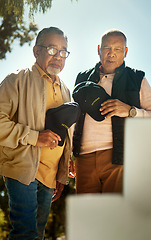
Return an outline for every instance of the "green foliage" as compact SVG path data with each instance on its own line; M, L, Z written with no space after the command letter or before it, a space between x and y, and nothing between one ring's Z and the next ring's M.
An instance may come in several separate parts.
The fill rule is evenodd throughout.
M30 16L34 16L35 13L40 12L44 13L48 10L46 9L50 9L52 5L52 0L42 0L44 1L38 0L26 0L25 2L28 6L29 4L30 11L29 9L29 14Z
M46 13L47 9L51 8L52 0L42 0L44 1L38 0L0 0L0 23L1 21L0 30L0 59L2 59L6 58L6 56L7 52L11 52L12 50L12 45L15 39L19 40L20 47L27 43L30 45L31 41L35 38L36 32L38 29L37 25L34 22L34 14L38 12ZM24 15L25 7L29 7L29 26L26 26L25 22L23 21Z
M7 221L5 220L5 216L4 212L0 209L0 239L4 239L3 240L8 238L6 238L8 234L8 231L5 226L7 225Z
M2 240L8 239L7 236L9 232L10 226L9 219L9 215L8 210L9 212L8 205L8 199L5 186L4 183L3 179L0 175L0 239L4 239Z
M8 15L14 14L16 16L17 20L17 22L20 21L22 21L24 13L25 7L29 7L29 17L32 16L34 16L35 13L40 12L44 13L49 9L51 8L52 4L52 0L42 0L44 1L38 0L0 0L0 17L4 17L4 19Z
M2 59L6 58L6 54L7 52L11 52L12 48L11 47L14 41L14 40L18 39L19 41L20 46L23 46L25 42L30 44L33 39L34 39L35 35L36 32L38 28L37 28L36 24L35 24L31 22L28 27L25 27L25 25L23 21L19 21L19 23L17 23L17 19L15 15L14 14L10 14L5 18L3 18L3 21L0 27L0 59Z
M19 1L21 0L0 0L0 17L3 17L1 18L6 19L8 15L15 15L16 17L17 23L20 18L20 21L23 17L24 11L24 2L23 0Z

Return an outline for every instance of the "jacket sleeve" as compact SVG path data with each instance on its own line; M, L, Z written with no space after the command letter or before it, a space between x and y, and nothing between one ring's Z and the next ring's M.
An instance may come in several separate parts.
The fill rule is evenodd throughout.
M38 137L38 132L31 130L29 126L26 126L20 123L18 123L17 118L17 113L19 104L18 83L17 79L17 75L13 74L11 74L1 83L0 88L0 145L12 148L15 148L20 144L24 145L31 144L35 145Z

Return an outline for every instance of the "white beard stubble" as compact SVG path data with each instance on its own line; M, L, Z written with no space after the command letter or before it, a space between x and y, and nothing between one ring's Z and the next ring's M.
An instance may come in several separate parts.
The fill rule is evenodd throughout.
M50 66L48 66L46 70L47 70L48 74L52 75L56 75L60 73L61 69L60 71L60 68L54 68Z

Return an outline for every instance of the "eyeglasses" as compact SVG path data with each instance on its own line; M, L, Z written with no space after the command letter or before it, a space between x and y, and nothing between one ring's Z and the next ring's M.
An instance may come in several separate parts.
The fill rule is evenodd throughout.
M70 52L65 50L59 50L55 48L51 47L47 47L42 45L36 45L40 47L46 48L49 55L53 56L57 55L58 51L59 53L61 58L67 58L69 56Z

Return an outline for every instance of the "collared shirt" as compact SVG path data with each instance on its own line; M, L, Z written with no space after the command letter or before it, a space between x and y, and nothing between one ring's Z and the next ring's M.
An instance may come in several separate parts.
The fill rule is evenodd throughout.
M64 146L61 147L59 146L52 150L48 147L43 147L41 150L41 155L40 162L36 178L45 185L50 188L55 188L56 186L56 176L58 168L58 164L61 156L63 152ZM51 78L41 69L37 63L35 63L36 66L42 78L47 80L47 98L46 111L50 108L54 108L59 106L63 104L63 101L60 86L60 81L58 76L56 76L56 80L53 82Z
M104 120L100 122L96 121L87 114L86 115L83 130L83 134L81 143L81 147L80 154L84 154L93 152L101 150L109 149L113 147L112 138L112 129L111 118L107 118ZM140 103L141 109L136 108L137 112L136 118L137 117L151 117L151 88L146 78L144 77L142 81L140 92ZM114 76L116 74L106 74L100 73L100 81L97 83L105 89L107 93L111 96L112 85Z

